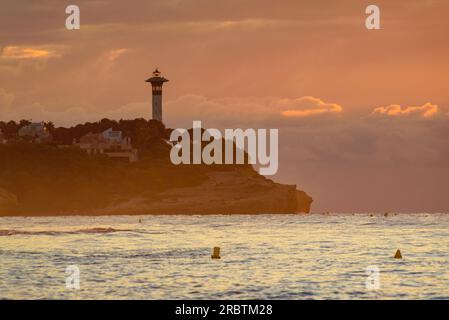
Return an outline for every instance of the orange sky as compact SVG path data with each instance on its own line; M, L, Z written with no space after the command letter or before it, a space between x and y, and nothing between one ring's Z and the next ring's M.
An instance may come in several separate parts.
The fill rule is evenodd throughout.
M102 117L120 118L151 117L150 89L144 81L157 65L171 81L164 86L165 122L170 126L190 126L192 120L202 120L208 127L276 127L280 129L281 145L279 180L298 184L316 198L315 210L358 210L449 211L449 201L444 193L449 187L448 115L449 111L449 2L434 0L357 1L241 0L214 1L206 0L97 1L11 0L2 2L0 13L0 120L18 119L51 120L60 125L96 120ZM76 3L81 9L81 30L69 31L65 29L65 6ZM365 28L365 7L376 3L381 9L381 30L371 32Z

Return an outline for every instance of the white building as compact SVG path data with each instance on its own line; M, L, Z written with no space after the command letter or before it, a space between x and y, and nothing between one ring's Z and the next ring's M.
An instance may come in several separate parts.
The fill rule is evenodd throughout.
M121 131L113 131L113 129L111 128L109 128L102 133L102 136L109 141L121 144L123 142L122 133Z
M83 150L86 150L88 154L104 154L112 158L127 159L131 162L134 162L138 160L138 151L132 147L131 140L130 138L124 138L121 131L115 131L111 128L110 128L99 134L89 133L79 139L79 142L74 144Z

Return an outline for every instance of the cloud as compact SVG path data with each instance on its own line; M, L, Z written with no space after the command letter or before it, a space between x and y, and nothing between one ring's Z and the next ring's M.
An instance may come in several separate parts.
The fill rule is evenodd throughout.
M226 127L272 127L295 126L300 120L302 124L307 119L318 121L322 119L327 121L329 115L336 115L341 113L343 109L340 105L332 103L328 103L318 98L308 96L297 98L285 98L281 99L272 97L267 97L213 98L189 94L167 102L164 112L168 124L172 126L186 126L191 125L192 120L203 120L207 122L207 125L219 128Z
M279 106L282 110L281 112L282 116L287 117L306 117L322 115L329 114L340 114L343 110L342 106L334 103L328 103L318 98L313 97L309 96L304 97L295 99L283 99L279 101Z
M110 50L108 53L108 57L107 57L109 61L114 61L121 57L124 54L129 51L129 49L123 48L119 49Z
M67 52L68 47L64 45L42 45L38 46L22 45L21 46L15 45L9 45L2 48L0 46L0 75L19 77L26 71L40 71L46 68L48 61L53 59L60 58ZM27 74L28 78L29 81L30 74Z
M209 126L223 127L226 126L249 126L262 123L279 116L275 106L273 98L257 98L253 97L241 98L210 98L198 95L187 94L166 103L166 117L169 124L177 126L186 126L191 125L192 120L206 120Z
M38 47L18 46L7 46L3 48L0 57L1 59L12 60L26 60L30 59L34 60L39 59L44 59L57 58L61 57L61 52L54 46L42 46Z
M403 117L426 118L430 118L434 117L439 114L439 106L429 103L427 103L421 106L408 106L403 108L399 105L394 104L384 107L379 107L375 108L371 115L371 116L392 117Z
M120 61L119 60L121 57L130 51L130 49L124 48L119 48L117 49L111 49L105 50L99 53L96 57L91 60L87 61L84 67L76 71L77 77L80 81L84 81L84 79L89 76L92 79L100 79L110 76L111 69L118 65ZM91 75L92 71L95 71L95 76Z

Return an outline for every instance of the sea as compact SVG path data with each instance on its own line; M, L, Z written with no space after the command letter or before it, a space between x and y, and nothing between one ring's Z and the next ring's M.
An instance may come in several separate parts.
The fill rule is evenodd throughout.
M355 214L331 213L302 215L193 215L29 217L0 217L0 299L449 299L449 214ZM211 259L213 247L220 247L220 259ZM393 258L399 248L403 259Z

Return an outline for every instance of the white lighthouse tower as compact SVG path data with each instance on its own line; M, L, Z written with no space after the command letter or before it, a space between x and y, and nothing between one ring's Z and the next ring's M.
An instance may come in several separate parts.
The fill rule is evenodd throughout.
M153 73L153 77L150 78L146 80L146 82L150 82L152 86L152 119L162 122L162 87L164 82L168 82L169 80L161 76L161 72L156 68L156 69Z

